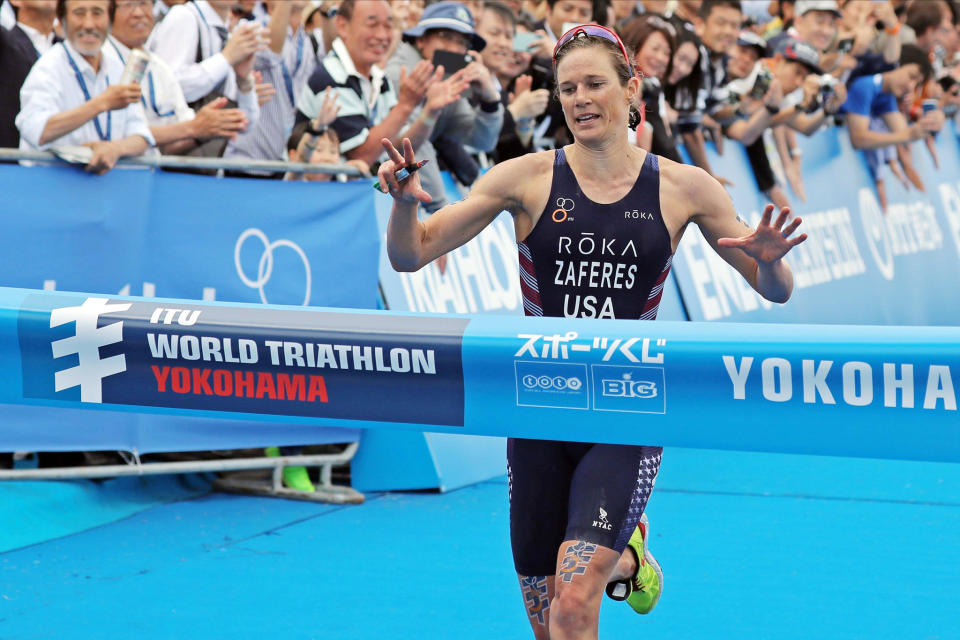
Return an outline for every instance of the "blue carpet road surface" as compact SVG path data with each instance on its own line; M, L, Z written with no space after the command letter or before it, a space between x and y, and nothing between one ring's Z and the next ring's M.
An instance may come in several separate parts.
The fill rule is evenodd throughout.
M150 506L127 517L54 539L45 539L0 554L0 638L245 638L418 639L530 638L510 556L506 478L500 478L447 493L369 494L365 505L342 507L213 493ZM715 639L770 638L960 638L960 465L669 449L648 511L653 531L652 549L665 570L665 595L652 616L638 617L623 604L605 601L601 616L600 638ZM6 497L0 507L5 530L37 515Z

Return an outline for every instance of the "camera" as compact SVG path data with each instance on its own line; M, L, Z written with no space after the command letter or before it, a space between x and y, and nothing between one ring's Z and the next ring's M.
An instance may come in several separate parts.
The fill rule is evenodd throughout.
M461 54L443 50L436 50L433 55L432 62L435 66L443 66L447 77L464 68L473 61L473 57L468 54Z
M819 99L821 106L825 106L828 100L834 96L836 92L835 88L839 81L831 75L824 75L820 76L819 83Z
M766 94L773 79L773 74L767 67L761 66L758 70L754 84L748 95L754 99L762 99Z
M651 76L644 76L642 80L641 90L641 96L645 101L657 100L662 90L662 87L659 79Z

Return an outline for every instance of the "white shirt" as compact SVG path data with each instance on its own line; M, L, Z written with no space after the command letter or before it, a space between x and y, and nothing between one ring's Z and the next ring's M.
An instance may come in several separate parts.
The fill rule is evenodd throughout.
M198 0L194 2L173 6L162 22L156 26L147 43L147 49L158 55L173 71L187 102L193 102L206 96L222 84L222 94L238 103L238 107L243 110L252 126L260 114L256 93L253 89L246 93L239 93L234 70L222 53L223 43L217 29L226 29L226 25L206 0ZM199 47L201 62L196 62Z
M18 22L17 25L30 39L37 51L38 55L42 55L48 51L54 44L55 33L51 30L50 34L43 34L36 29L28 25Z
M165 2L164 0L155 0L154 4L153 13L156 24L163 20L167 13L169 12L170 8Z
M8 1L0 0L3 3L0 7L0 24L3 28L10 29L16 25L16 15L11 4Z
M149 130L141 103L134 103L122 109L101 113L71 132L41 146L39 142L47 123L52 116L80 106L88 100L68 59L68 52L77 66L91 98L103 93L109 85L118 83L124 69L116 56L101 50L100 72L95 72L88 62L66 41L52 48L35 63L21 89L21 110L15 120L21 136L20 148L27 150L45 150L51 146L78 145L102 140L93 120L99 121L100 129L106 139L116 141L135 135L142 136L151 146L156 143Z
M165 62L153 53L147 52L150 58L144 77L141 83L142 95L141 101L149 126L156 127L174 124L191 120L195 117L195 112L187 104L179 84L172 70ZM103 51L119 56L121 64L125 65L130 53L130 49L111 35Z

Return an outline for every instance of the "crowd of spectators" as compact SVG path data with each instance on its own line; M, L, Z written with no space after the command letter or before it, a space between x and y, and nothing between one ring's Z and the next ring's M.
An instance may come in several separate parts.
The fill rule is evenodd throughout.
M960 0L392 0L0 0L0 146L35 150L86 147L88 170L102 174L123 157L156 148L164 154L351 164L366 174L382 159L380 139L409 137L419 157L430 159L420 176L434 199L427 212L446 204L441 169L468 187L486 165L531 151L565 145L571 138L554 92L552 53L557 37L573 25L596 21L619 31L643 78L643 120L635 144L674 160L693 162L726 184L722 165L711 166L704 144L710 140L722 155L725 143L744 144L759 189L780 207L789 204L787 185L795 198L805 199L801 152L795 138L829 126L846 126L853 147L864 150L883 203L888 175L915 189L925 188L906 143L923 138L936 163L934 136L960 104ZM242 172L231 175L265 179L303 179L303 174ZM146 73L131 75L136 50L146 54Z
M154 153L351 166L369 175L383 158L380 140L410 138L418 157L431 159L419 175L434 199L425 214L447 203L441 169L468 187L488 164L571 142L555 90L551 55L558 37L574 25L596 21L620 32L642 77L641 121L634 138L636 145L676 161L695 163L724 184L723 151L727 144L743 144L759 190L780 207L805 198L803 156L796 138L832 126L843 126L853 147L864 150L883 207L890 175L908 188L925 189L908 142L921 139L937 165L935 135L960 107L960 0L346 0L0 0L0 147L55 151L70 148L92 173L109 172L122 156ZM343 178L321 172L231 172L241 178L324 181ZM721 162L712 167L704 148L709 140L720 154Z

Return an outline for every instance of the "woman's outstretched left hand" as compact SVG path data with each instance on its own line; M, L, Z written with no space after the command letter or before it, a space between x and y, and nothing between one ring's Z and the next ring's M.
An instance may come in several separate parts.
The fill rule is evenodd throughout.
M759 263L769 264L781 259L794 247L807 240L807 234L803 233L791 238L802 222L801 218L797 217L786 223L790 216L790 211L788 207L782 208L776 220L772 222L772 214L775 208L773 204L767 204L757 228L749 235L738 238L720 238L717 242L718 246L729 248L739 248Z

